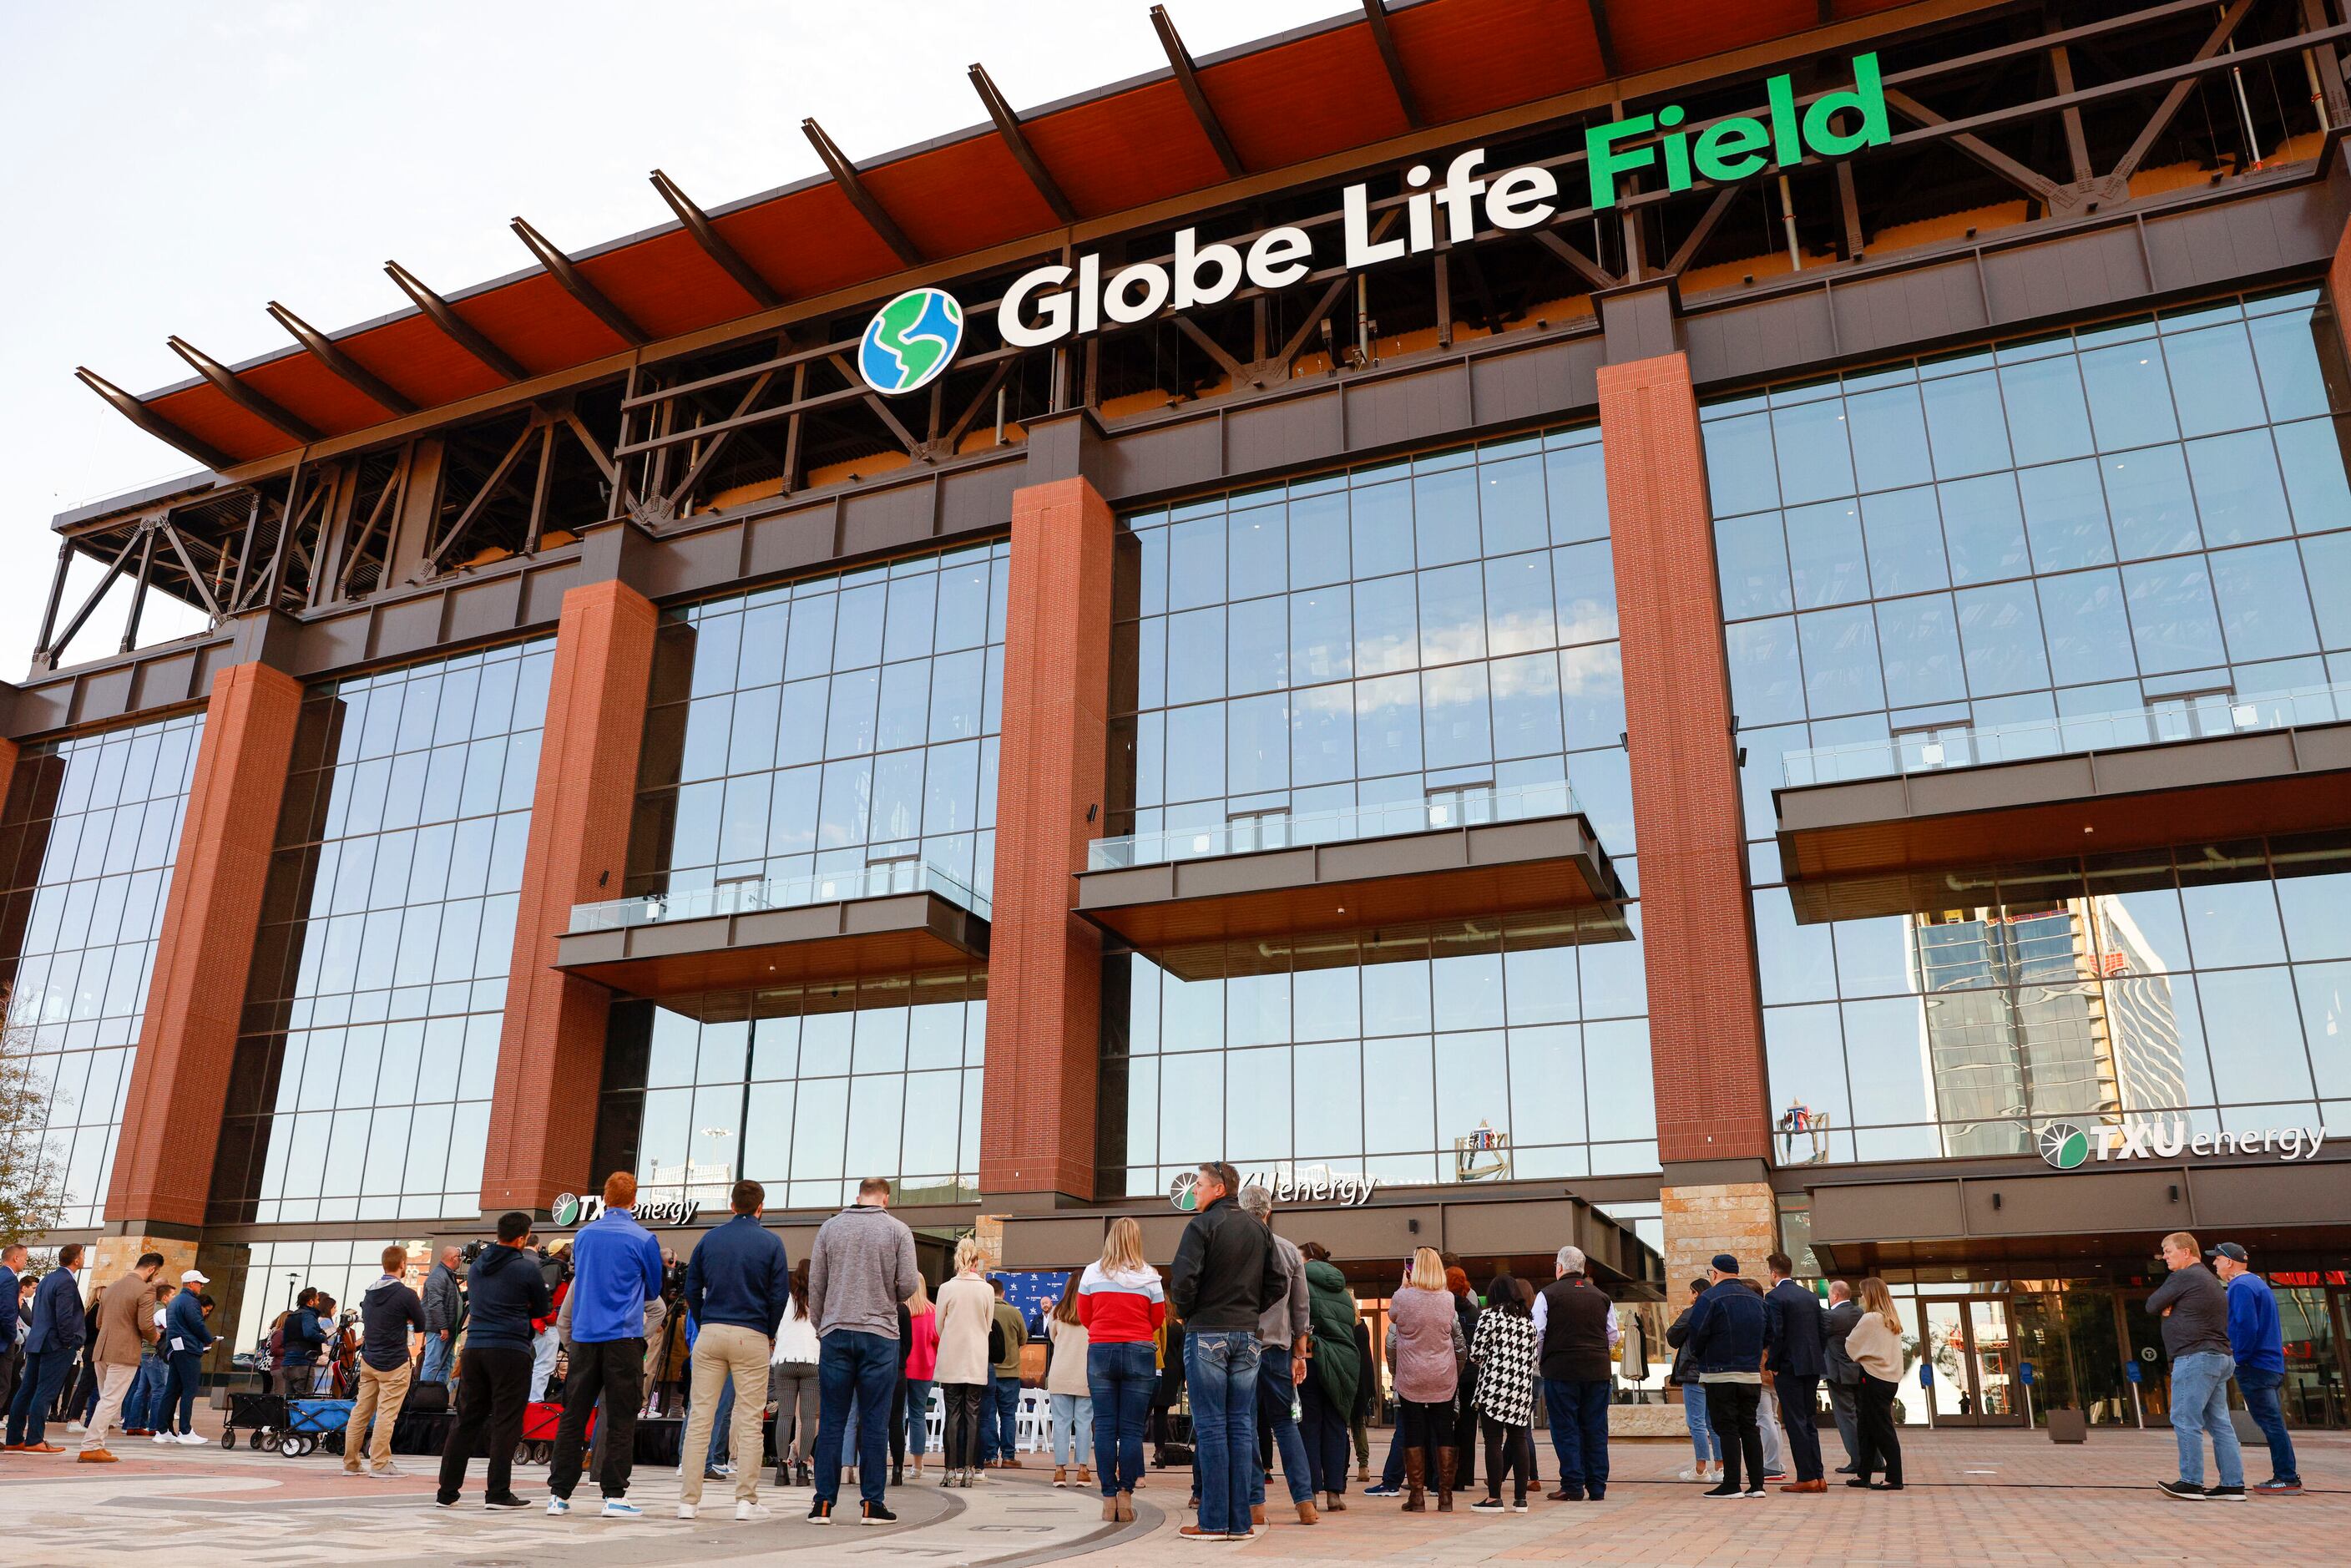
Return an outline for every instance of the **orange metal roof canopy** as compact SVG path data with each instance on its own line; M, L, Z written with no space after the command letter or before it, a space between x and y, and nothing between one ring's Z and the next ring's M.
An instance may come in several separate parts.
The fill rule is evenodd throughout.
M1422 123L1437 126L1898 6L1904 0L1390 0L1384 17ZM1411 127L1378 51L1370 0L1364 11L1198 61L1196 81L1244 170L1257 175L1403 134ZM1021 118L1019 128L1081 221L1223 184L1230 176L1171 68ZM1055 214L991 123L857 170L863 185L927 260L940 261L1055 229ZM821 176L711 212L711 226L782 299L806 298L891 275L905 266L835 179ZM681 225L670 225L571 256L579 275L655 341L752 314L761 304ZM450 308L532 376L552 373L630 348L629 342L542 267L455 295ZM433 409L507 383L422 311L413 309L330 336L334 348L420 409ZM381 423L393 413L302 347L235 369L235 381L327 438ZM236 464L293 449L297 440L204 379L141 398L149 412Z

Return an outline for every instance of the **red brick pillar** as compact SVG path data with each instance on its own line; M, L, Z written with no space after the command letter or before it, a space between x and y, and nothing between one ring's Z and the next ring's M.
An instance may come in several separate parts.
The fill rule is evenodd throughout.
M1087 843L1100 832L1106 769L1114 517L1102 495L1083 477L1022 487L1014 494L988 988L989 998L979 1175L987 1197L1061 1194L1085 1200L1093 1197L1100 1022L1100 938L1074 911L1074 873L1083 867Z
M294 677L261 663L246 663L221 671L213 683L123 1113L105 1212L110 1232L141 1236L151 1224L186 1237L203 1225L241 1013L303 691Z
M571 588L563 598L521 891L483 1178L484 1210L545 1209L561 1191L594 1191L603 1174L590 1171L610 991L553 969L557 937L568 928L573 904L620 897L658 620L651 601L616 580Z
M1730 703L1704 457L1687 358L1673 353L1601 368L1599 397L1617 591L1650 1012L1651 1050L1661 1159L1667 1167L1689 1163L1769 1158L1768 1098Z

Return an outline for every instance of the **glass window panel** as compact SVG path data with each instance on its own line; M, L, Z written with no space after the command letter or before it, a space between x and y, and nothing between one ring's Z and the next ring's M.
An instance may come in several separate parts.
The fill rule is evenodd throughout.
M1858 502L1849 500L1789 509L1784 515L1795 602L1799 610L1847 602L1868 597L1869 584L1864 564Z
M1708 422L1703 428L1710 500L1717 516L1726 517L1776 507L1780 502L1776 464L1768 413Z
M1846 434L1844 404L1837 398L1773 409L1771 416L1782 505L1790 507L1854 493L1854 468Z
M1763 998L1766 1005L1833 1000L1838 992L1831 930L1824 925L1798 925L1786 888L1759 888L1753 894L1758 959Z
M1367 486L1349 492L1353 573L1360 580L1413 569L1414 552L1411 491L1407 486L1398 483Z
M1838 1009L1832 1004L1766 1008L1763 1016L1768 1082L1774 1107L1802 1107L1813 1115L1825 1117L1831 1127L1850 1126L1853 1119L1849 1104ZM1808 1134L1793 1130L1782 1111L1774 1110L1780 1129L1778 1155L1782 1165L1807 1163L1813 1148Z
M2114 570L2042 579L2038 586L2047 630L2050 664L2054 681L2064 685L2128 678L2136 672L2120 577Z
M1418 678L1410 674L1353 683L1358 777L1367 779L1402 772L1417 772L1421 766L1421 729ZM1169 742L1172 766L1176 743L1171 714Z
M2001 474L1938 486L1951 580L1954 584L1980 583L2020 576L2029 570L2029 557L2015 480L2010 475Z
M1292 497L1289 507L1290 580L1294 589L1343 582L1351 575L1348 520L1348 494L1342 489L1318 496Z
M1228 793L1238 796L1286 789L1290 783L1290 727L1287 703L1281 695L1239 699L1225 705L1228 725L1227 764Z
M2021 582L1960 591L1956 596L1962 648L1970 692L1980 697L2046 686L2049 678L2040 620L2032 583Z
M2078 367L2071 354L2057 353L2038 360L2004 365L1999 373L2014 459L2021 466L2085 455L2093 450L2093 438Z
M1935 1105L1928 1093L1922 1070L1928 1030L1925 1009L1917 997L1845 1003L1840 1008L1854 1118L1856 1124L1894 1124L1933 1121Z
M2322 314L2296 310L2252 318L2247 324L2270 419L2282 422L2326 413L2329 403L2314 333L2330 329Z
M1851 434L1854 468L1858 488L1865 493L1904 486L1922 485L1935 476L1918 391L1913 384L1848 395L1844 401ZM1710 446L1713 434L1710 426L1707 434Z
M1499 655L1551 648L1559 641L1552 598L1552 562L1546 554L1539 552L1487 561L1484 568L1487 645L1491 653Z
M825 849L865 844L868 841L872 762L869 757L829 764L825 767L818 829L818 848Z
M2294 531L2271 438L2264 428L2187 443L2187 455L2205 540L2211 545L2283 537Z
M2198 968L2282 962L2286 956L2273 883L2267 880L2219 880L2222 878L2258 877L2264 865L2258 846L2210 846L2198 857L2182 856L2182 889L2190 949Z
M1226 610L1218 606L1168 616L1167 701L1173 705L1224 696L1227 667Z
M1531 455L1480 464L1478 473L1484 555L1495 557L1540 547L1549 542L1549 523L1541 460Z
M1431 1151L1436 1145L1435 1084L1431 1041L1426 1035L1368 1040L1364 1044L1364 1086L1365 1140L1369 1153Z
M1290 1051L1287 1047L1235 1051L1227 1059L1226 1134L1224 1145L1228 1158L1247 1163L1279 1161L1289 1158L1293 1149L1290 1126Z
M1864 497L1862 510L1872 588L1879 596L1892 596L1949 586L1949 576L1946 562L1941 522L1934 488L1921 486Z
M1743 727L1775 724L1803 718L1803 690L1798 660L1796 631L1793 617L1779 617L1725 627L1734 706Z
M928 699L932 664L926 659L885 666L882 673L879 706L874 742L877 749L887 750L922 744L928 734Z
M1800 615L1798 619L1808 710L1814 718L1882 708L1885 701L1873 613L1867 605Z
M874 750L880 671L864 668L832 677L827 716L825 755L830 759Z
M2351 526L2351 482L2346 482L2345 450L2341 426L2334 420L2314 420L2276 426L2272 430L2297 530L2305 534Z
M2182 448L2173 444L2112 455L2101 461L2116 539L2124 559L2144 559L2197 548L2202 542Z
M2317 651L2317 635L2295 546L2289 542L2212 552L2209 558L2220 615L2222 632L2231 657L2238 662L2288 657Z
M1348 677L1353 669L1353 642L1350 592L1342 587L1291 594L1289 603L1289 678L1302 685Z
M2308 581L2322 586L2314 597L2322 644L2330 649L2351 648L2351 592L2345 592L2340 585L2351 582L2351 534L2337 534L2300 541Z
M1877 639L1882 654L1886 701L1897 707L1960 700L1967 695L1954 605L1949 594L1939 593L1879 602L1876 606Z
M1562 643L1570 644L1616 638L1618 634L1618 620L1611 547L1605 541L1555 549L1552 554Z
M2081 371L2100 449L2111 451L2174 439L2179 433L2158 344L2150 338L2087 350L2080 356Z
M1605 538L1609 532L1604 461L1596 426L1576 432L1558 433L1546 438L1545 469L1550 507L1551 535L1554 546Z
M2085 460L2023 470L2018 476L2035 571L2047 572L2105 564L2115 559L2098 463Z
M1466 466L1440 472L1416 474L1412 483L1417 562L1425 567L1474 559L1480 549L1475 521L1478 506L1477 469Z
M2126 565L2123 570L2126 600L2140 669L2147 674L2201 668L2220 664L2225 659L2218 619L2204 557L2191 556Z
M1718 521L1714 533L1724 614L1730 621L1789 611L1794 606L1782 517L1775 511ZM1935 537L1935 559L1939 568L1941 547L1939 533Z
M1170 802L1218 798L1224 793L1226 771L1224 749L1226 723L1223 705L1211 704L1171 710L1166 714L1165 794Z
M2239 1104L2311 1097L2313 1091L2310 1058L2293 1022L2301 1015L2288 969L2276 967L2199 973L2196 977L2210 1051L2220 1069L2215 1085L2223 1103Z
M1290 683L1287 664L1288 635L1286 598L1276 596L1231 605L1228 612L1228 691L1234 695L1278 690Z
M2174 401L2182 433L2193 436L2259 424L2265 420L2262 391L2245 327L2238 321L2198 330L2167 335L2160 341L2169 371Z
M839 593L832 667L837 671L853 669L880 663L886 591L884 584L871 583L858 588L845 589Z
M1228 535L1229 581L1236 600L1284 591L1287 551L1285 511L1280 505L1235 512L1229 519Z
M1986 371L1930 380L1921 386L1937 478L1948 479L2009 467L2012 464L1998 384L1993 372Z

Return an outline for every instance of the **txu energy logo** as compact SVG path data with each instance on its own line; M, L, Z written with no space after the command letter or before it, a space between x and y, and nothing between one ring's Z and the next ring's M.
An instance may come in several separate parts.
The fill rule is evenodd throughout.
M2082 1129L2071 1123L2056 1122L2043 1125L2036 1136L2038 1151L2045 1163L2059 1170L2074 1170L2086 1162L2091 1151L2091 1139Z
M862 338L858 365L863 380L876 392L894 395L911 392L931 382L947 368L960 345L966 322L963 308L954 297L940 288L925 287L908 290L889 301L875 314Z

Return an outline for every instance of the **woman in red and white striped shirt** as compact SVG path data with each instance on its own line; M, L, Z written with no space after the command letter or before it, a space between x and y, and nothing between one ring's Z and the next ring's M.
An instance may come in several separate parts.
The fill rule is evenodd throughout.
M1106 1521L1133 1521L1132 1493L1143 1472L1143 1432L1158 1379L1153 1337L1167 1315L1161 1276L1143 1260L1140 1226L1129 1216L1113 1221L1101 1259L1086 1268L1079 1284L1078 1311L1088 1335L1088 1380L1093 1409L1093 1436Z

